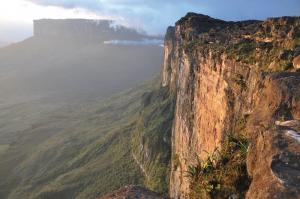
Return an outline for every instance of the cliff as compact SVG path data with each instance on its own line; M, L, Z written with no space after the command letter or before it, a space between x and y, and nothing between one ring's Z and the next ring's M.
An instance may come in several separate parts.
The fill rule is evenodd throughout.
M264 21L227 22L202 15L193 13L189 13L177 22L175 27L168 28L165 41L164 58L162 73L162 87L169 87L176 97L176 103L172 134L172 152L170 184L170 198L220 198L229 197L266 198L295 198L300 197L299 181L300 165L299 121L300 117L300 73L297 72L300 52L300 17L293 17L271 18ZM207 181L199 180L204 176Z

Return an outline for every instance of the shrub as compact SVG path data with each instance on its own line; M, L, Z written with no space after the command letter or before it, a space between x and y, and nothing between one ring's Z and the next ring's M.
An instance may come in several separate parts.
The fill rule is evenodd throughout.
M204 160L201 162L197 156L197 164L189 166L186 176L190 179L191 185L191 190L190 198L227 198L233 194L237 195L240 197L244 197L246 191L250 183L250 180L247 174L246 165L246 157L248 146L248 141L245 137L241 136L236 136L232 134L229 134L226 140L225 146L222 150L216 149Z

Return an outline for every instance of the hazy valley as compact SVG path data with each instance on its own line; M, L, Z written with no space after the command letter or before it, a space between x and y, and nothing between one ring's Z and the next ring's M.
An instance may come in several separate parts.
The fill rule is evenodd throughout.
M153 79L159 72L162 59L162 48L158 43L152 44L151 40L158 40L123 27L111 27L109 21L75 20L42 20L41 23L36 22L34 36L21 42L0 49L1 70L0 141L0 171L1 175L0 192L0 198L40 198L75 197L84 198L88 197L92 198L127 184L143 184L143 178L140 169L133 159L130 148L132 132L135 128L135 124L141 108L142 96L145 92L152 89L152 84L148 86L142 86L144 81ZM120 41L137 42L134 44L106 44L105 41ZM102 101L104 99L121 91L134 88L116 96ZM144 44L145 39L151 43ZM73 176L69 180L65 176ZM75 36L72 29L76 29Z
M285 17L269 18L265 20L227 21L195 13L188 13L167 29L164 40L159 36L150 36L130 28L115 25L112 21L75 19L59 20L46 19L34 21L34 36L21 42L0 48L0 198L17 199L21 198L60 199L86 198L117 199L125 198L174 199L232 199L245 198L249 199L300 198L300 17Z

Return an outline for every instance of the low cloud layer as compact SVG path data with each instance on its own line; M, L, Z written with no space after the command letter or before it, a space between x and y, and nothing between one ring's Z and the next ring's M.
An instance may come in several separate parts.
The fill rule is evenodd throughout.
M134 40L114 40L104 41L104 44L111 45L116 45L135 46L163 46L163 40L155 39L144 39L142 40L138 40L140 41Z

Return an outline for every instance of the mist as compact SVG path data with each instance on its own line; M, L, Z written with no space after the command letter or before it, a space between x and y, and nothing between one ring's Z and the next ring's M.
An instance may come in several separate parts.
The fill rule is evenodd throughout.
M61 172L60 168L82 150L88 150L91 146L93 151L105 144L114 150L119 148L116 144L106 137L111 134L117 139L128 142L130 137L121 138L126 135L124 126L133 122L134 115L139 114L142 95L146 91L144 83L159 76L163 55L163 38L158 36L151 36L139 30L117 24L112 20L80 19L42 19L33 21L32 35L20 42L12 43L3 42L0 51L0 174L1 178L0 187L0 198L19 198L30 192L23 183L14 184L15 179L32 179L34 190L29 198L36 198L40 188L44 187L43 183L35 182L33 175L37 177L38 181L44 179L47 184L51 182L43 178L47 175L57 176ZM84 169L84 173L90 175L98 175L98 181L106 181L110 178L105 176L106 170L118 165L117 158L110 160L105 159L106 155L117 157L110 150L95 156L94 160L98 162L97 174L90 170ZM134 165L129 155L127 143L119 153L123 159L122 163ZM129 168L123 172L128 182L138 178L138 170L133 176L129 176L133 169ZM109 190L121 181L118 179L114 180L110 179L114 186L102 184L101 193ZM42 192L39 197L44 198L57 198L56 191L52 193ZM24 170L20 173L12 174L13 170ZM121 171L117 167L113 173ZM96 144L101 140L105 142L101 144ZM97 193L88 191L88 195ZM87 161L86 166L93 162ZM19 193L16 189L24 190ZM43 159L48 155L49 159ZM88 177L88 181L93 180Z
M1 68L0 69L2 75L0 76L1 100L11 103L15 101L20 102L35 97L49 97L53 96L57 97L73 99L80 99L94 97L104 97L125 89L130 88L142 82L150 79L159 72L162 59L162 40L143 35L131 29L121 28L115 29L111 27L109 21L101 21L97 23L87 20L51 20L37 21L35 24L35 35L22 42L0 49Z

